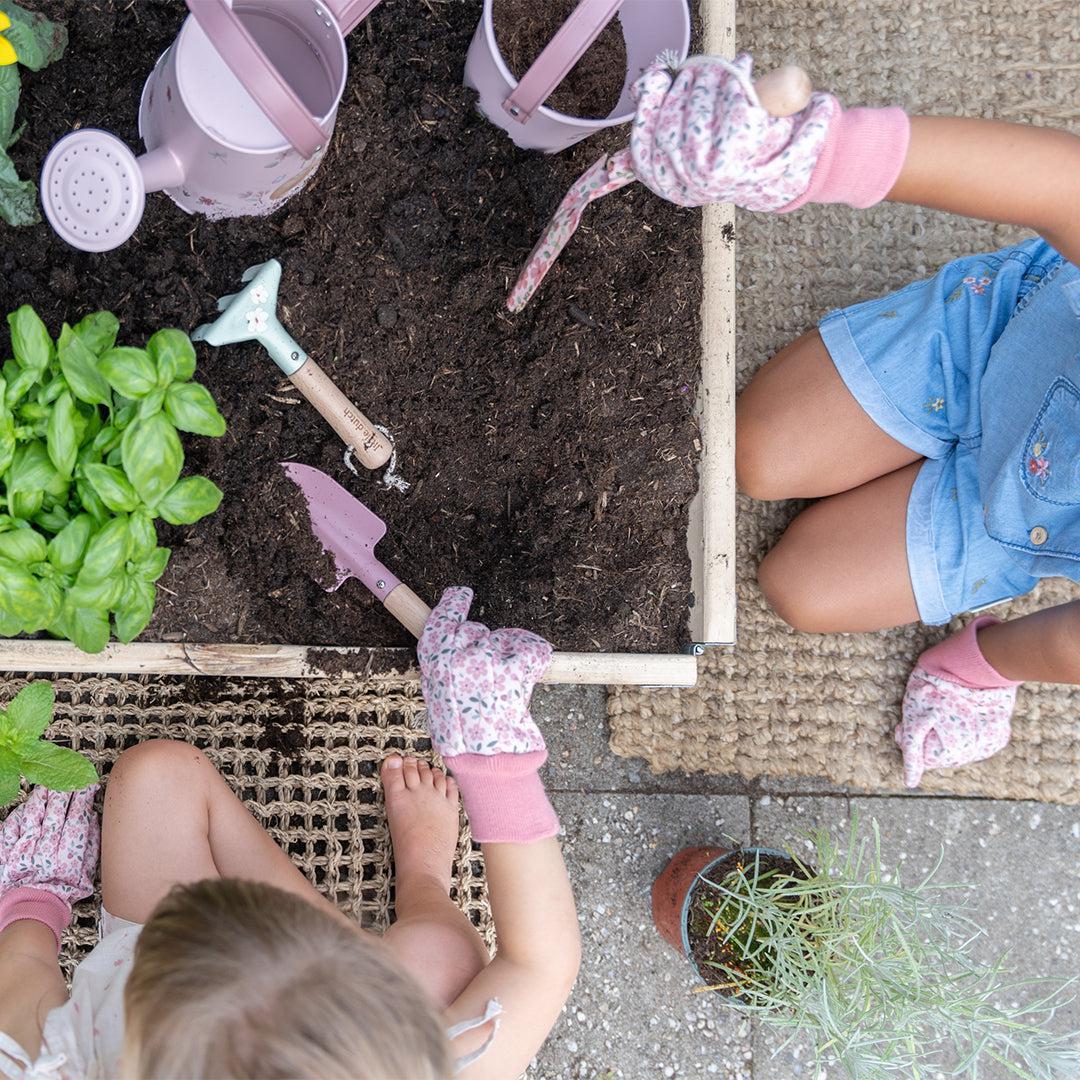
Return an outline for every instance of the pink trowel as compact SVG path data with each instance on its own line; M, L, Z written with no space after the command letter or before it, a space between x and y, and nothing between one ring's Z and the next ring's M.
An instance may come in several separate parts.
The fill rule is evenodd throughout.
M386 532L386 523L324 472L306 465L291 462L282 464L288 476L301 490L306 499L313 533L335 561L336 581L327 591L335 591L350 577L358 578L383 604L390 613L417 638L422 632L432 609L375 557L375 548ZM598 654L557 652L539 681L546 683L645 685L657 681L643 676L641 657L636 654ZM673 664L662 680L665 685L692 686L696 679L696 663L692 657L679 655L671 658Z

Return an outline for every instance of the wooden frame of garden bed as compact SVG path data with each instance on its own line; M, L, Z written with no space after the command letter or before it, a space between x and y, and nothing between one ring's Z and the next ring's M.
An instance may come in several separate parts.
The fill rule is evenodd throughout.
M735 483L734 479L735 313L733 208L725 205L705 208L702 225L703 254L702 351L700 388L697 406L700 444L699 491L691 503L688 535L694 603L689 612L689 647L685 653L663 654L598 653L559 653L543 682L621 685L691 686L697 681L697 655L705 645L735 644ZM158 642L112 643L100 654L86 654L67 641L0 640L0 670L131 675L143 674L278 678L325 677L329 672L319 663L334 655L333 674L346 670L361 676L393 667L418 677L411 650L370 647L170 643ZM705 53L734 54L735 0L699 0Z

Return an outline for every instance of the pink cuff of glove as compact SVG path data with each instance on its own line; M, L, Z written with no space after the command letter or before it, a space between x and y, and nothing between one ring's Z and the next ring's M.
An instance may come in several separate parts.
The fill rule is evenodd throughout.
M42 923L54 933L58 954L63 931L71 921L71 908L65 901L47 890L24 887L19 887L0 896L0 932L17 921L28 920Z
M446 764L458 784L474 838L480 843L527 843L555 836L559 828L559 822L538 774L539 769L547 759L546 749L520 754L505 753L490 755L465 754L446 757Z
M895 184L906 158L910 139L910 118L900 107L842 109L837 102L837 115L830 124L825 144L812 174L809 186L805 193L779 211L790 212L808 203L844 203L863 210L882 201Z
M992 616L982 616L972 621L962 630L929 649L919 659L919 664L929 673L973 689L986 690L1020 686L1021 682L1006 679L986 660L978 644L977 633L981 628L1001 621Z

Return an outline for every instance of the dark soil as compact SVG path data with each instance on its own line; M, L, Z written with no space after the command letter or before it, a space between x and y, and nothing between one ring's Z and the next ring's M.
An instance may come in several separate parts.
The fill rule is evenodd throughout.
M564 114L584 118L604 118L611 114L621 96L627 73L627 50L621 20L616 16L610 20L586 52L543 104ZM499 49L510 72L518 79L522 77L577 6L580 0L546 0L542 5L533 0L496 0L492 9L492 18Z
M341 443L257 346L199 347L199 377L214 393L230 427L223 439L187 438L188 470L207 474L226 491L222 509L193 527L161 530L174 555L146 639L366 645L405 645L410 638L355 580L330 595L321 588L327 569L307 529L296 491L281 478L278 461L298 460L323 468L388 522L380 559L430 603L451 583L475 587L474 616L495 625L527 625L566 649L671 649L684 643L689 590L686 507L696 487L693 406L699 362L700 245L697 214L668 205L637 184L597 203L530 307L516 317L505 312L504 295L568 184L601 152L625 141L625 129L553 157L523 152L477 114L460 82L465 51L480 13L480 0L386 0L349 39L351 72L332 145L313 182L274 216L215 222L185 215L163 194L151 195L137 236L116 251L94 256L66 247L46 225L4 232L0 261L0 314L31 301L52 329L102 307L119 314L124 343L139 343L163 325L192 329L213 316L216 297L237 290L244 268L274 256L282 260L281 317L293 334L360 407L394 434L408 494L387 490L371 472L355 477L343 464ZM178 32L184 7L173 0L42 0L43 11L67 19L72 41L66 59L37 75L25 74L19 119L29 123L13 154L22 175L33 176L53 142L76 126L102 126L136 148L138 95L155 59Z
M713 916L706 904L717 894L700 877L693 887L688 915L688 935L692 959L707 985L717 985L717 992L736 999L740 996L736 988L725 985L729 977L715 965L726 966L738 970L741 956L736 945L723 943L723 933L709 933ZM759 877L771 872L779 872L786 875L799 876L801 872L795 860L763 853L758 857ZM740 850L732 853L707 873L712 882L721 882L725 875L737 869L740 863L753 865L754 853Z

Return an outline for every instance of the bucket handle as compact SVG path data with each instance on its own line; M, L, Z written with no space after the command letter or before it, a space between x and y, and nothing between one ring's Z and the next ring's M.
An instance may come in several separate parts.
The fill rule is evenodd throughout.
M349 34L382 0L321 0L336 20L343 36Z
M503 107L517 122L526 123L566 76L622 6L625 0L580 0L577 6L523 76L503 103Z
M273 63L269 60L233 10L229 0L186 0L188 9L230 69L273 124L306 160L321 151L327 140L326 134Z

